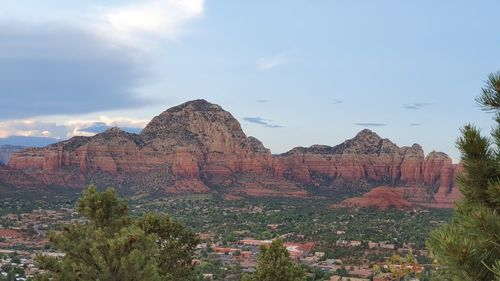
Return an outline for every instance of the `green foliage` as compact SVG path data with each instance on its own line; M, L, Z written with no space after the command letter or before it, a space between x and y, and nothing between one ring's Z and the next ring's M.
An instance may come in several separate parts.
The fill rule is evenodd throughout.
M500 280L500 156L500 72L489 76L481 96L476 99L483 109L494 113L496 124L492 133L492 140L482 135L478 129L472 125L466 125L462 130L462 136L457 140L457 145L462 154L463 172L458 178L458 183L464 198L456 204L456 213L452 222L433 232L428 242L434 256L441 269L438 280Z
M255 274L252 276L245 275L242 280L245 281L253 280L258 281L305 281L306 277L304 271L292 261L287 250L283 245L283 241L279 238L277 238L268 246L261 246L259 255L257 268Z
M15 281L20 277L24 277L25 275L25 273L23 269L18 267L14 267L9 264L5 264L0 268L0 270L7 274L5 276L1 275L0 276L0 281Z
M192 232L169 218L151 214L147 214L138 220L133 220L129 215L126 201L118 197L113 189L109 189L104 192L99 192L95 186L90 186L79 201L77 205L77 210L87 221L83 223L77 222L64 226L60 233L51 233L50 240L54 247L65 254L62 258L38 255L37 261L41 269L46 269L48 273L37 277L37 280L71 281L96 280L118 280L122 281L145 280L181 280L192 271L191 262L198 239Z
M172 220L168 217L163 217L152 213L148 213L138 220L135 224L148 234L156 235L158 251L157 260L160 273L165 276L169 276L175 280L187 277L191 272L193 268L192 264L193 254L199 241L197 235L190 230L184 227L180 222Z
M98 192L95 186L91 185L86 191L77 203L77 211L84 217L90 220L95 227L105 229L111 232L114 232L129 224L128 209L126 200L119 198L114 189L110 188L103 192Z
M333 273L328 270L323 269L316 267L311 267L307 265L303 264L300 264L301 268L306 272L307 281L315 281L330 280Z

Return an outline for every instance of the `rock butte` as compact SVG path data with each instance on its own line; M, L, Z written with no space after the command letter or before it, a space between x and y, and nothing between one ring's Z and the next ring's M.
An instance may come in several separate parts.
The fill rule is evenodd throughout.
M396 188L384 186L380 186L382 187L377 187L359 197L349 198L334 206L335 207L375 207L385 209L392 207L399 209L409 209L415 207L415 204L406 199L403 194L404 188Z
M77 137L42 148L30 148L14 154L7 165L0 168L0 180L11 185L29 188L56 186L80 188L91 182L106 185L114 185L120 188L129 188L135 192L195 193L220 192L227 194L229 199L244 196L276 196L299 197L309 196L311 188L324 188L336 187L353 188L357 186L372 187L379 185L388 185L417 190L412 200L429 206L449 208L460 195L454 184L454 177L458 168L446 154L434 151L425 156L421 146L416 144L410 147L401 147L367 129L361 131L355 137L336 146L315 145L307 148L299 147L280 155L274 155L256 138L246 136L237 120L219 106L203 100L193 100L169 109L152 119L140 134L127 133L117 128L113 128L92 137ZM422 192L429 189L436 193L422 196Z

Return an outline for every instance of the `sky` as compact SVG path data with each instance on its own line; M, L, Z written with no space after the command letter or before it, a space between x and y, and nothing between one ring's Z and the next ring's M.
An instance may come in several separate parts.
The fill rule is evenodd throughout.
M481 127L486 135L493 124L492 115L482 111L474 101L489 73L500 71L499 1L421 1L379 0L351 1L195 0L72 0L2 0L0 7L0 139L16 136L51 138L61 140L77 135L92 135L112 125L138 132L154 116L171 107L189 100L201 98L220 105L239 120L246 134L257 137L274 153L286 152L294 147L317 144L336 145L352 137L360 130L368 128L401 146L422 145L426 153L434 150L446 152L456 161L461 156L454 146L461 126L469 122Z

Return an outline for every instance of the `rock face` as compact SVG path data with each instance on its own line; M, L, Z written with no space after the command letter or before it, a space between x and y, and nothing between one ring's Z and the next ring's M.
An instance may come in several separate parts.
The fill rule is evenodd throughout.
M415 204L406 199L403 192L404 188L395 188L386 186L382 186L373 189L359 197L350 198L343 201L339 204L333 207L368 208L372 207L376 208L385 209L392 207L398 209L407 209L411 208L415 206Z
M69 140L38 149L32 148L16 154L9 162L9 167L17 170L21 170L47 185L57 185L73 187L82 186L90 181L107 184L125 184L141 189L164 190L170 192L209 192L208 186L234 186L239 184L235 176L244 173L260 176L272 175L271 167L272 161L271 153L256 139L245 135L236 119L228 112L223 110L220 106L201 100L195 100L172 108L155 117L139 135L127 133L117 128L112 128L93 137L75 137Z
M366 188L382 185L417 186L423 189L429 188L437 193L437 198L443 204L456 196L453 180L456 169L447 155L433 151L425 158L422 148L417 144L410 147L399 147L387 139L383 139L370 130L363 130L352 139L334 147L317 145L307 148L299 147L281 155L274 156L255 138L246 136L235 118L219 106L203 100L194 100L169 109L154 118L139 135L124 132L115 127L92 137L78 137L42 148L31 148L15 154L8 163L9 169L21 172L34 179L36 184L81 187L90 182L123 186L142 191L165 191L170 193L187 192L222 192L236 196L309 196L304 187L314 188L319 187L324 188L345 186Z
M393 185L403 184L412 185L428 185L436 188L442 185L452 188L453 182L453 169L451 159L445 153L432 152L425 158L421 145L415 144L410 147L399 147L387 139L382 139L375 133L366 129L358 133L354 138L334 147L319 145L315 145L308 148L299 147L277 157L280 168L279 175L292 178L306 184L322 185L336 180L349 181L357 180L378 183L389 183Z

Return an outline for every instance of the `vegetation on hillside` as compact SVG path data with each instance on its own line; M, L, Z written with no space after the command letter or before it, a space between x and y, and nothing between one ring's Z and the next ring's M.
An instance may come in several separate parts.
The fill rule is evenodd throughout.
M76 222L63 226L61 231L52 233L50 239L56 249L64 253L63 257L57 257L38 255L37 260L40 268L46 270L46 274L37 276L36 280L72 281L103 280L129 281L142 280L182 280L191 274L192 268L192 261L195 248L198 243L198 238L194 233L177 222L167 217L154 214L146 214L138 219L133 219L129 216L128 205L126 201L118 197L113 189L109 189L104 192L99 192L95 186L90 186L85 192L77 204L77 210L86 221Z
M244 275L241 281L305 281L306 277L305 273L298 265L293 262L287 249L284 247L283 242L280 238L276 238L270 245L261 245L256 271L253 275Z

